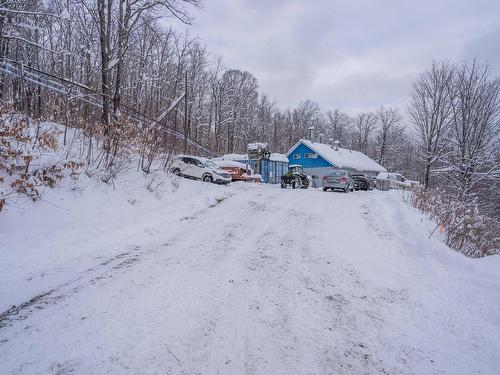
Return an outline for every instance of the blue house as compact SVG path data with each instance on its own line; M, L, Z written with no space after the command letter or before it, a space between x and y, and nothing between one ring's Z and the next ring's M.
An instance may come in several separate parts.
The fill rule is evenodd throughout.
M345 169L360 172L370 177L375 176L381 172L386 172L386 169L363 153L347 149L341 148L335 145L330 145L303 139L301 139L291 148L287 155L290 165L301 165L304 169L305 173L312 177L314 186L320 186L322 178L333 169Z

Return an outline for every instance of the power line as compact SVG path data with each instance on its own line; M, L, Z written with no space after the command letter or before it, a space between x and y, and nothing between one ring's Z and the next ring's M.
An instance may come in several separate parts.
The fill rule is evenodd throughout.
M3 58L0 62L0 71L6 74L24 79L32 84L37 85L45 89L67 97L70 100L79 100L98 108L102 108L102 97L112 99L112 97L99 92L83 84L45 72L34 67L28 66L14 60ZM216 155L213 151L207 148L183 133L175 129L169 128L162 120L167 116L161 116L160 120L151 117L125 104L120 103L120 107L124 109L126 114L132 119L140 123L144 123L147 119L153 126L161 125L156 129L169 134L191 146L209 155ZM173 110L176 106L171 106L168 110ZM72 87L68 91L68 85Z

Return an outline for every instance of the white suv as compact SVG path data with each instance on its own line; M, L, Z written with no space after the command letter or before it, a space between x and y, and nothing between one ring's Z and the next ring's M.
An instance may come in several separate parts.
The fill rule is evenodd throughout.
M172 173L189 178L198 179L207 182L212 182L220 184L227 184L231 182L231 175L227 172L219 168L214 162L209 159L201 157L186 155L178 155L174 160L170 169Z

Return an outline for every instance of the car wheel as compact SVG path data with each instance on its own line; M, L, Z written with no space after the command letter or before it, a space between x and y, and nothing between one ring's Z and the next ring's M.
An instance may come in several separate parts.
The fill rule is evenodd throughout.
M178 176L182 173L181 172L179 168L174 168L172 171L172 173Z
M211 183L213 180L211 176L209 175L205 175L204 177L203 175L202 181L205 182Z
M345 193L348 193L349 191L348 187L347 189L346 187L344 190Z
M326 187L325 187L323 187L323 191L325 191L326 193L327 189Z

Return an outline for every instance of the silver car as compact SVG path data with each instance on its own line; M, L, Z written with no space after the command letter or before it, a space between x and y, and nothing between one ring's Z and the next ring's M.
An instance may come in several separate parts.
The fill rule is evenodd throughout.
M347 193L348 191L353 190L354 186L354 181L350 175L350 171L344 170L339 169L330 171L327 175L323 177L322 181L323 191L327 191L329 189L333 190L337 189L342 190Z

